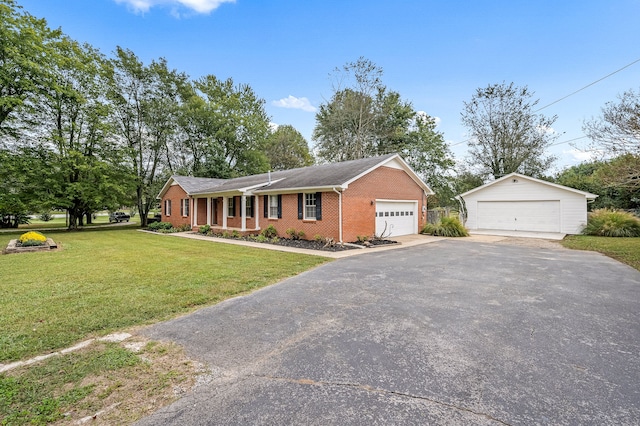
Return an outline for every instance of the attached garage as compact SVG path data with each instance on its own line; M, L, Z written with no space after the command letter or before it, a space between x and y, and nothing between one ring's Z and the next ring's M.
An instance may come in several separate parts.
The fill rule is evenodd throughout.
M470 230L489 230L543 232L574 234L580 233L587 221L587 203L594 200L597 195L533 178L521 174L513 173L460 195L466 209L466 227Z
M418 218L418 201L376 200L376 221L375 232L376 236L394 237L413 234L417 234Z

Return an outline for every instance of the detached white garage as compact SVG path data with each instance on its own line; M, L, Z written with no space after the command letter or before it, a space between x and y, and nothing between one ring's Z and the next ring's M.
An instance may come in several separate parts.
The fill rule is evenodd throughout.
M467 214L466 227L470 230L489 230L543 232L571 234L579 234L587 223L587 202L595 200L597 195L537 179L516 173L512 173L494 181L457 196L463 199Z

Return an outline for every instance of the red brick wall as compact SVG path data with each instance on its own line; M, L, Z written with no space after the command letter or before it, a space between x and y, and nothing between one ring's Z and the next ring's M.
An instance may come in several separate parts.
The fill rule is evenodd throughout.
M418 230L424 225L426 218L422 208L426 201L421 188L402 170L386 167L380 167L352 183L343 194L343 241L348 242L356 241L358 236L364 236L371 237L375 232L375 199L401 200L418 200Z
M302 220L298 219L298 194L282 194L282 219L272 219L264 218L264 213L263 208L264 198L260 197L260 216L259 221L261 229L266 229L269 225L273 225L278 231L280 237L288 237L285 230L292 228L305 233L305 239L313 240L316 235L333 238L335 241L339 241L338 214L338 195L334 192L322 192L322 220Z
M172 185L167 191L163 198L161 207L162 211L162 222L170 222L175 227L186 224L191 224L191 210L188 217L184 217L180 215L181 210L180 206L181 200L188 197L183 189L178 185ZM165 200L171 200L171 216L167 216L165 210Z

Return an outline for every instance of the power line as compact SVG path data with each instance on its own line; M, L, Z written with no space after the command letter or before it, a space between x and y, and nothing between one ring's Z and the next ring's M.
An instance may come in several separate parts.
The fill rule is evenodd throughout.
M566 141L555 143L548 146L550 147L555 146L571 142L582 139L589 137L587 136L582 136L580 137L574 138Z
M542 107L533 112L538 112L565 99L576 94L585 89L623 70L635 64L636 63L640 62L640 58L609 74L583 87L561 98Z

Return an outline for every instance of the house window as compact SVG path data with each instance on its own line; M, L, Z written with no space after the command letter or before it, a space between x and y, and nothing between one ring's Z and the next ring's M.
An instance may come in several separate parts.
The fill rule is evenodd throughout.
M166 216L171 216L171 200L167 199L168 200L165 200L164 212Z
M246 198L245 211L245 216L250 218L253 217L254 205L254 196L250 196Z
M188 198L186 199L182 199L181 202L181 216L185 217L189 216L189 200Z
M228 217L232 217L235 216L235 197L229 197L228 200L228 211L227 213Z
M278 217L279 205L278 200L278 196L276 195L269 195L269 212L268 217L272 219L277 219Z
M306 193L305 198L304 219L309 219L316 220L316 193Z

